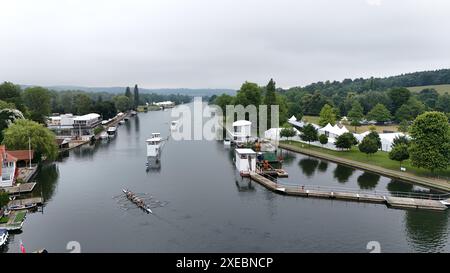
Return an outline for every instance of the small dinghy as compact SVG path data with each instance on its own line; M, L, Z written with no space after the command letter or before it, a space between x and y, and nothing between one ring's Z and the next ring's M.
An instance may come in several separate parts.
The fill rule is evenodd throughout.
M124 189L122 189L123 193L126 195L127 199L133 203L140 208L148 213L153 213L149 206L146 205L145 202L134 193L128 190Z

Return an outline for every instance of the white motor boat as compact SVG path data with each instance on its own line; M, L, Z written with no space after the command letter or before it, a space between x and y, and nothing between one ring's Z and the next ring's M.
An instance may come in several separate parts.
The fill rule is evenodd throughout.
M0 247L1 247L6 244L7 241L9 236L8 231L5 229L0 229Z
M109 136L107 132L102 132L100 135L100 139L108 139Z
M124 121L123 119L119 121L120 126L121 125L125 124L125 119Z
M179 123L178 121L172 121L170 127L171 131L175 131L178 127Z
M110 138L112 138L116 135L117 131L117 127L113 126L114 127L110 127L107 129L107 133Z
M224 139L224 141L223 142L225 146L230 146L231 144L231 140L229 139Z

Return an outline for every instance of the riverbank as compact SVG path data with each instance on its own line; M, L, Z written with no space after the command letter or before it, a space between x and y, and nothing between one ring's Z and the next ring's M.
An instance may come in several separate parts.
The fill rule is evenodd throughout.
M288 150L319 158L363 170L372 172L392 178L401 180L415 184L424 186L443 191L450 192L450 182L443 179L437 179L425 177L421 177L407 172L401 172L375 165L362 162L347 158L345 156L351 157L351 154L345 154L346 152L329 151L319 147L307 147L307 144L292 141L290 144L287 142L280 142L278 147Z

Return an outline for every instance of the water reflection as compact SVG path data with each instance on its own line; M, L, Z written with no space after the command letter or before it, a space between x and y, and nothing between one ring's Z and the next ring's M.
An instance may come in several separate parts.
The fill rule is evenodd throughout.
M311 158L304 158L299 161L299 165L301 168L304 175L308 177L312 177L319 164L319 160Z
M367 172L365 172L359 176L357 180L358 186L359 184L360 189L368 190L372 190L375 189L380 179L380 175L373 173Z
M447 225L448 226L449 217L448 212L432 212L421 210L408 210L405 214L405 228L406 230L408 243L414 251L427 252L441 252L445 251L449 233Z
M346 183L355 170L355 169L342 165L337 165L333 172L334 179L335 177L339 183Z
M328 163L325 161L320 161L319 165L318 166L318 171L324 173L326 172L328 167Z
M295 154L291 153L293 152L284 151L282 150L280 154L283 160L283 163L286 164L292 164L296 158Z
M40 169L36 177L36 181L40 181L39 182L36 189L33 194L42 195L45 201L46 202L52 199L56 189L57 183L59 176L59 170L57 164L52 163L50 164L44 164L40 166Z
M397 180L392 179L390 183L387 186L388 191L392 193L397 192L409 192L413 191L414 186L412 184L404 182Z

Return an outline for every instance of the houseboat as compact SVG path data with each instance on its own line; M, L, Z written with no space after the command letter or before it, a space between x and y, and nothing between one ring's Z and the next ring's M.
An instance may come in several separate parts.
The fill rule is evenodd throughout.
M0 229L0 247L5 246L8 239L9 235L7 230L5 229Z
M137 112L133 110L130 112L131 117L132 116L136 116L137 114Z
M241 176L249 176L251 172L255 172L256 170L256 152L251 149L244 148L244 149L237 148L236 150L235 148L235 164L236 168Z
M235 121L232 125L232 129L227 129L227 136L229 136L232 141L238 145L238 146L248 142L254 140L251 135L251 128L252 124L250 121L244 120L237 120L239 121Z
M112 138L116 135L117 131L117 127L113 126L111 128L110 126L107 130L107 133L110 138Z
M160 138L160 133L152 133L152 137L146 140L147 146L147 157L151 157L160 158L163 141L161 137Z

